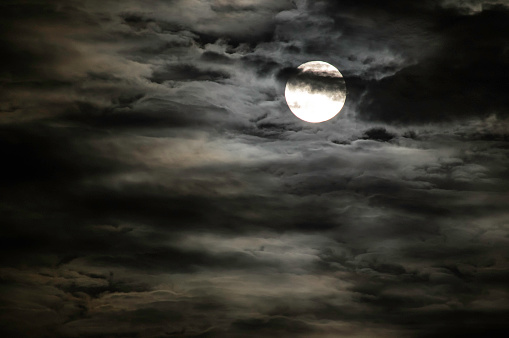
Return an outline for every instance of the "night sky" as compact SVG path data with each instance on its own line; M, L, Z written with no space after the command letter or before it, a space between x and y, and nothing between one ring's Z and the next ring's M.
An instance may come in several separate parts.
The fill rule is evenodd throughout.
M0 4L0 331L1 337L406 337L509 337L509 3L505 0L492 1L470 0L294 0L3 0ZM301 121L290 112L284 96L285 85L300 64L310 61L325 61L337 67L345 77L347 96L344 109L334 118L318 125Z

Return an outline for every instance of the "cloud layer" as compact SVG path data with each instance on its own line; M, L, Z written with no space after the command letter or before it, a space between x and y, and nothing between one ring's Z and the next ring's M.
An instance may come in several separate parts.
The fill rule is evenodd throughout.
M374 1L256 1L252 0L88 1L6 1L0 5L2 60L0 70L1 243L1 330L4 336L92 337L506 337L508 333L508 171L507 61L509 9L503 1ZM284 101L284 87L301 63L319 59L335 65L344 75L348 94L345 108L335 119L322 124L309 124L295 118Z

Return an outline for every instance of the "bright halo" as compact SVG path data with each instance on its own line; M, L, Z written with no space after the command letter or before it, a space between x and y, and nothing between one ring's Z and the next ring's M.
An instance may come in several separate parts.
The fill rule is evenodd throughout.
M337 115L343 107L346 99L346 87L344 79L339 70L330 64L322 61L312 61L303 64L297 68L298 73L287 81L285 92L285 98L292 113L302 120L313 123L318 123L326 121Z

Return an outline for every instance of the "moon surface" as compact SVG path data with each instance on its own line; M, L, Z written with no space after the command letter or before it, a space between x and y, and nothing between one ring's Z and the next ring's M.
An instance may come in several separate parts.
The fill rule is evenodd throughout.
M319 123L329 120L338 114L343 107L346 99L346 85L343 76L338 69L328 63L321 61L312 61L300 65L297 69L297 74L290 78L286 84L285 93L285 97L288 105L293 114L305 121L312 123Z

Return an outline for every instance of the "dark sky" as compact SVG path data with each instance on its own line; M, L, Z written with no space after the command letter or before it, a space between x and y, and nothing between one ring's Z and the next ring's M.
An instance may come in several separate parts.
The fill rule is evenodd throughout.
M0 5L0 293L0 332L3 337L433 337L509 337L509 5L508 1L446 0L346 0L342 1L232 0L3 0ZM301 121L290 112L283 95L286 82L301 63L316 60L327 61L343 72L348 92L345 108L334 119L317 125Z

